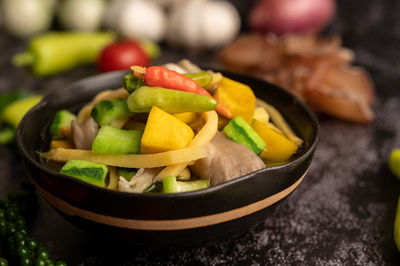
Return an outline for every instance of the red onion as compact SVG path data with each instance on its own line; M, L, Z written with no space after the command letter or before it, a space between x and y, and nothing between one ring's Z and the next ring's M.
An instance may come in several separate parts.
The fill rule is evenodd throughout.
M295 33L316 32L322 29L332 19L336 6L334 0L260 0L251 8L249 15L249 26L253 29L264 33L273 32L279 35L287 33Z

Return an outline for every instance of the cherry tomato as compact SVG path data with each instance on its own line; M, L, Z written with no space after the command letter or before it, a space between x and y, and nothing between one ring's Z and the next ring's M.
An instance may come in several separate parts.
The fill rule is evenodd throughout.
M117 70L126 70L135 65L146 67L150 64L150 59L144 51L139 44L133 41L122 41L113 43L105 47L101 53L98 60L98 68L100 72L107 72Z

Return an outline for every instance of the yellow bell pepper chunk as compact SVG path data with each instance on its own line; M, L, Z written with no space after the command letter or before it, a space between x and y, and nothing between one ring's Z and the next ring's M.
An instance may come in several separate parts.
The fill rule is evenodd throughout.
M189 142L193 139L194 133L190 126L184 123L174 116L166 112L155 106L152 106L141 141L141 153L154 153L185 148Z
M188 124L194 121L197 117L196 113L194 112L182 112L184 113L180 113L174 114L174 116L183 122L187 124Z
M295 144L284 136L280 134L276 131L269 127L264 123L258 120L254 119L252 125L253 128L258 134L265 142L266 146L263 151L259 154L261 158L268 161L279 162L287 161L298 148L296 144Z
M242 83L223 77L220 82L216 91L214 95L218 102L225 106L232 115L232 118L239 116L243 117L250 125L252 120L256 104L256 98L253 92L250 87Z
M73 147L73 145L67 140L52 140L50 144L50 149L64 148L65 149L72 149Z

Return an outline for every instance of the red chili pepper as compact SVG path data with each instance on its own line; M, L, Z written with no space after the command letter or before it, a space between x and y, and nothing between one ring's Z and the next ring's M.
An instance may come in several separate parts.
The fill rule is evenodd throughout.
M192 79L181 74L175 71L168 69L164 67L157 66L153 66L146 68L138 66L131 67L132 75L136 78L142 79L148 85L154 87L160 87L177 90L189 92L201 95L205 95L213 98L211 94ZM231 114L227 108L222 105L223 104L218 103L216 110L218 113L228 118L231 118Z

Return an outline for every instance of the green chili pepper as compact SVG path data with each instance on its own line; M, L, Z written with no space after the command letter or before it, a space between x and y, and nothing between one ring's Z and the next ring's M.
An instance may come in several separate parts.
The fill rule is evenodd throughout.
M33 96L15 101L5 107L2 112L1 115L0 119L5 122L11 125L15 128L17 128L24 115L34 106L38 103L39 103L42 98L42 96Z
M60 73L64 71L70 70L77 66L94 63L104 47L116 39L116 34L109 32L50 32L39 36L31 40L27 51L17 54L13 57L12 61L15 66L30 66L33 73L39 76L47 76Z
M154 87L142 86L130 95L127 100L128 107L130 111L138 113L149 112L152 106L156 106L169 113L194 112L200 112L209 111L215 109L217 105L217 101L210 97L193 93L181 91L167 89L159 87Z
M11 91L13 92L9 92L0 94L0 114L4 108L8 105L15 101L28 97L33 95L33 93L26 91Z
M141 47L150 58L153 59L157 58L160 55L161 51L160 47L154 42L149 40L143 39L144 40L140 40L139 43Z
M34 105L40 101L41 97L39 96L34 96L31 92L19 91L5 93L0 95L0 144L7 144L14 141L16 129L20 121L27 111L29 111Z
M389 160L388 161L389 167L393 174L400 179L400 149L395 149L393 150L392 150L389 156Z
M0 129L0 144L7 144L11 142L15 139L15 129L12 127L8 125L3 125Z
M206 87L211 83L213 78L211 73L209 72L199 72L197 73L189 73L183 74L186 76L190 78L200 85L200 86L204 88Z

